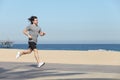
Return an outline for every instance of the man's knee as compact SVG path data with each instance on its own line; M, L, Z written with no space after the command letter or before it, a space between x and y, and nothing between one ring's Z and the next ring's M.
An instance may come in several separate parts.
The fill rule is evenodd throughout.
M29 55L32 51L33 50L28 50L27 52Z
M32 50L36 53L38 53L38 50L36 49Z

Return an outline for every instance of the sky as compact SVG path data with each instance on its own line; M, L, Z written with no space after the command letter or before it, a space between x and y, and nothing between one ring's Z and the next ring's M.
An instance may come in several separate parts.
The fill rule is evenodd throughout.
M38 43L43 44L89 44L87 43L103 44L107 43L108 44L114 44L112 43L120 44L120 0L0 0L0 40L11 40L15 42L16 43L27 43L27 37L23 34L23 30L30 24L28 20L27 19L31 16L37 16L39 21L39 25L42 29L42 31L46 32L46 36L38 38Z

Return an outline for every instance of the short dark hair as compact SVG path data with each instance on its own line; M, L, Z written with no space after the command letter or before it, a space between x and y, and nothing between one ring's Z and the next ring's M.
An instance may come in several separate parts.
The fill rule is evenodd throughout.
M28 19L31 23L32 25L35 18L36 19L38 18L36 16L32 16L29 18Z

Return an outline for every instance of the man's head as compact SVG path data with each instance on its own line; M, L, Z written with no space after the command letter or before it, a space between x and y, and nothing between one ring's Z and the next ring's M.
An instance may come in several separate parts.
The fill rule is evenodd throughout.
M38 24L38 20L36 16L32 16L29 18L28 19L31 23L32 24L38 25L36 24Z

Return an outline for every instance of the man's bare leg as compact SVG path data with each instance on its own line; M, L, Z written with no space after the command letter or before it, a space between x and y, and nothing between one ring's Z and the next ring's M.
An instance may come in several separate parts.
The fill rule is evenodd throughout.
M30 49L20 52L17 53L16 58L18 58L23 55L28 54L29 54L33 51Z
M27 54L29 54L33 51L30 49L20 52L20 56Z
M45 63L40 61L38 51L37 49L32 50L34 51L34 55L37 62L38 66L39 67L43 66Z
M37 62L39 65L40 61L38 51L37 49L32 50L34 51L34 55Z

